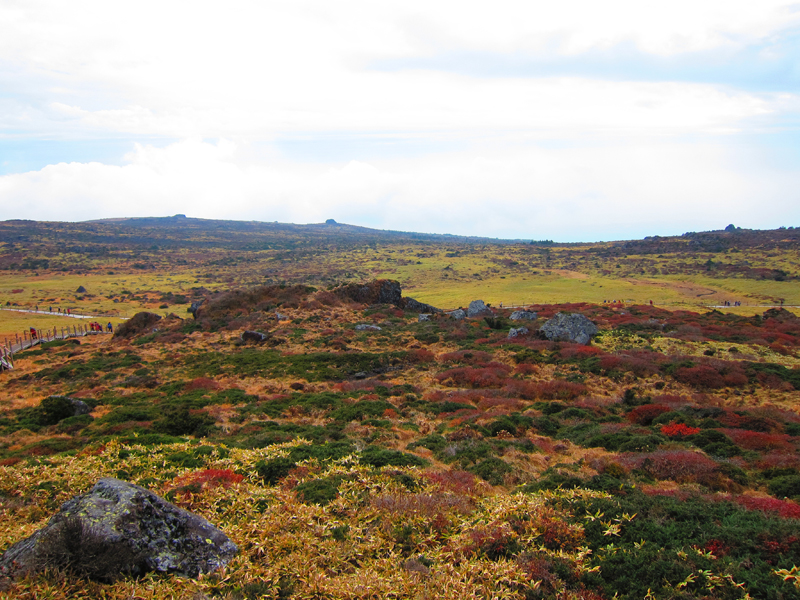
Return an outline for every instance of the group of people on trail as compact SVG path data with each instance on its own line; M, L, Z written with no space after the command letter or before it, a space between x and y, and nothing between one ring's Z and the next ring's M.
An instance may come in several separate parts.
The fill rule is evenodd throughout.
M89 322L90 331L97 332L103 332L104 330L103 325L98 322ZM38 333L35 327L30 327L29 330L30 339L33 340L38 339ZM108 322L106 326L106 331L109 333L113 333L113 327L111 322Z

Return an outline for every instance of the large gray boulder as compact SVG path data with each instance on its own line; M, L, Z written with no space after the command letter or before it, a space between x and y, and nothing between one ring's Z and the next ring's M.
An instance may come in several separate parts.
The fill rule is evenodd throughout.
M513 312L510 316L510 320L518 321L525 320L537 320L537 313L533 311L523 310L518 310Z
M485 304L482 300L474 300L470 302L467 311L467 316L472 317L488 315L492 315L493 313Z
M180 574L191 577L213 571L227 564L239 550L225 534L203 518L171 504L144 488L117 479L107 478L101 480L87 493L65 502L44 528L10 547L0 558L0 577L17 577L50 569L63 569L94 580L112 581L126 575L137 576L150 571Z
M440 309L428 304L420 302L413 298L405 297L401 299L403 304L402 308L407 311L418 313L437 313L442 312Z
M464 310L459 308L455 310L448 313L448 315L454 319L455 320L461 320L465 318L467 314Z
M529 329L526 327L520 327L518 328L511 328L507 338L511 339L529 334Z
M584 344L588 344L593 336L598 332L597 326L591 321L583 315L575 313L558 313L557 315L543 324L539 331L543 336L552 341L560 341Z

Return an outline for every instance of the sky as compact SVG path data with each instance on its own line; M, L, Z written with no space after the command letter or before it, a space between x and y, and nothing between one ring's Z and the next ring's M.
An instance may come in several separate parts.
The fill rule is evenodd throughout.
M328 219L372 228L565 242L630 239L736 227L763 229L800 225L800 3L775 0L553 1L346 0L170 1L0 0L0 218L63 221L183 214L199 218L315 223Z

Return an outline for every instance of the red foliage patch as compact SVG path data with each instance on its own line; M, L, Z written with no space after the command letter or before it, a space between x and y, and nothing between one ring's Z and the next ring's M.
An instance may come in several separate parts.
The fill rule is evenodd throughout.
M681 483L703 483L710 480L717 468L717 463L702 454L686 450L663 450L645 454L628 455L620 457L620 461L625 467L641 469L656 479L665 480L671 480Z
M463 367L451 369L438 374L434 377L439 381L448 385L459 387L484 388L500 387L505 381L506 377L512 368L498 363L489 363L490 366L480 368L468 367Z
M693 387L715 389L725 387L725 381L721 374L715 369L706 365L699 365L694 367L682 367L677 369L674 374L674 378L680 382Z
M469 472L456 470L449 470L447 471L429 471L422 474L423 478L436 485L443 491L449 492L454 494L472 496L476 494L480 488L477 480L475 476Z
M780 500L775 498L765 497L755 497L742 495L738 495L733 498L735 502L749 510L755 510L785 518L800 519L800 505L794 502L787 500Z
M704 544L703 549L707 551L712 553L716 557L720 557L724 556L729 552L730 548L723 542L719 540L715 539L711 539Z
M781 451L789 451L794 449L790 436L783 434L765 433L739 429L724 429L723 432L731 438L736 445L744 449L762 451L776 450Z
M690 427L683 423L679 423L671 422L670 424L664 425L660 428L660 432L672 438L680 438L696 434L700 432L700 428Z

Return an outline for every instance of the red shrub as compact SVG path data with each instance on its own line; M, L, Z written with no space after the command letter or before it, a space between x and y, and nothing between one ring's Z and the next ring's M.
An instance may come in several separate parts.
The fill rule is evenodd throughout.
M674 375L675 379L680 382L694 387L715 389L725 387L725 382L723 376L715 369L706 365L699 365L694 367L682 367L677 369Z
M773 420L768 418L755 416L747 414L742 415L728 411L715 418L721 423L726 426L741 429L760 432L769 432L780 428L779 424Z
M436 485L443 491L459 495L473 496L480 490L480 486L475 476L469 472L456 470L449 470L447 471L429 471L422 474L423 478Z
M641 469L656 479L671 480L681 483L703 483L710 480L716 471L717 465L714 461L702 454L686 450L663 450L645 454L622 456L620 461L625 467Z
M794 502L767 497L757 497L740 495L733 498L735 502L749 510L757 510L766 513L771 513L783 518L787 518L800 519L800 505Z
M523 375L531 375L536 373L539 371L539 367L537 365L528 363L520 363L515 369L515 373Z
M604 371L621 370L623 362L618 356L610 355L605 355L600 358L599 367Z
M491 366L481 368L465 367L450 369L436 375L437 380L452 386L478 388L485 388L500 387L505 381L506 376L512 369L506 365L502 365L498 363L489 363Z
M620 364L618 369L633 373L637 377L645 377L659 372L657 358L639 353L638 355L620 356ZM603 359L601 357L601 365Z
M794 451L774 451L763 455L756 464L758 469L763 470L774 468L796 468L800 469L800 456Z
M671 422L670 424L664 425L660 428L660 432L670 437L680 438L696 434L700 432L700 428L690 427L683 423L677 423Z
M764 433L739 429L724 429L723 432L731 438L736 445L744 449L764 451L767 450L778 450L789 451L794 449L790 436L783 434Z
M733 370L723 375L723 381L726 387L740 387L744 386L748 384L749 380L745 373L739 370Z
M565 344L560 351L561 358L566 359L574 358L581 359L593 356L602 356L606 354L602 349L591 346L587 346L578 344Z
M638 407L630 411L626 416L629 421L635 423L642 425L649 426L655 418L664 413L672 411L669 407L662 404L646 404Z

